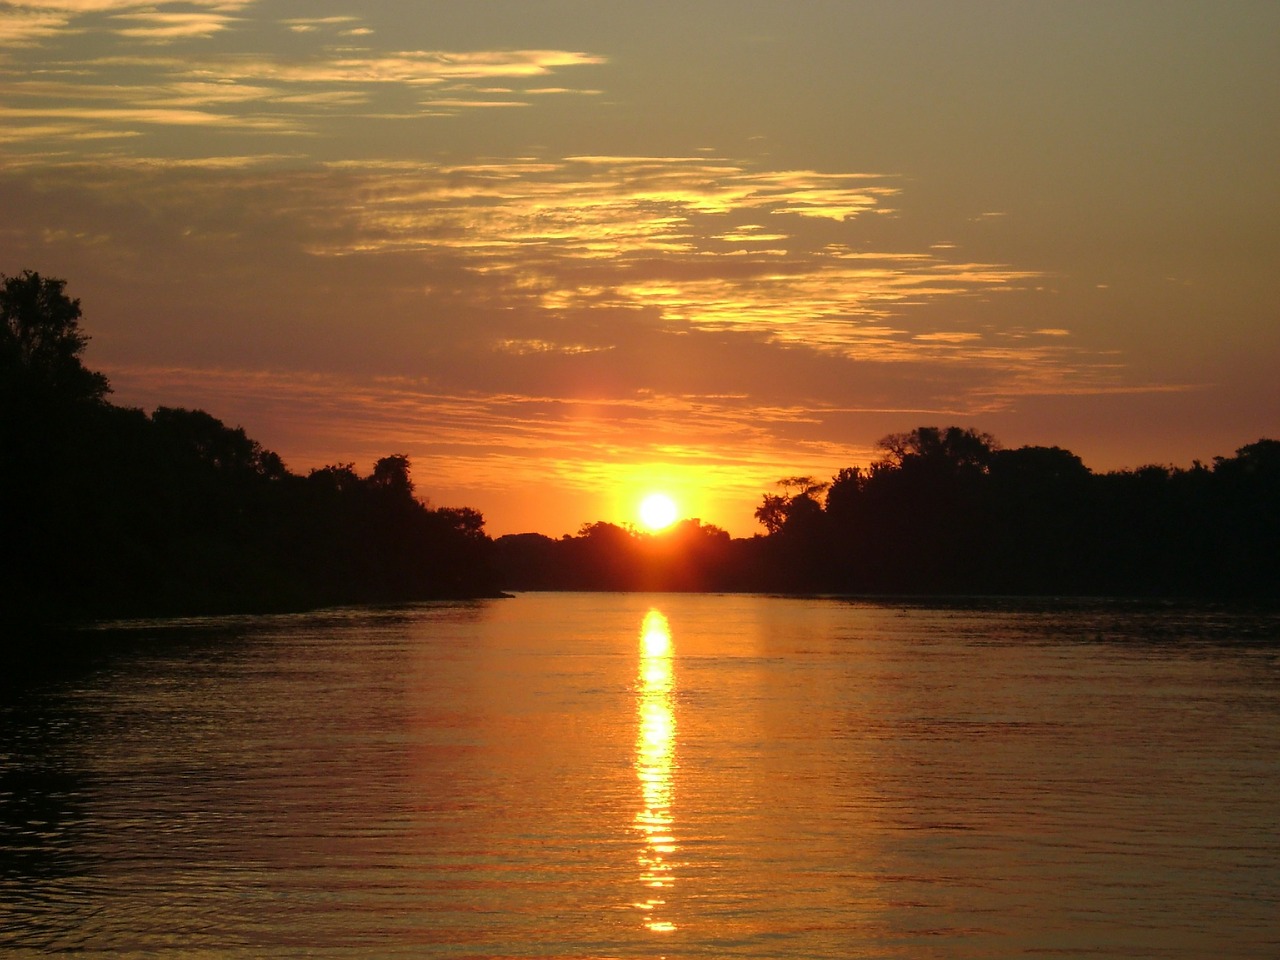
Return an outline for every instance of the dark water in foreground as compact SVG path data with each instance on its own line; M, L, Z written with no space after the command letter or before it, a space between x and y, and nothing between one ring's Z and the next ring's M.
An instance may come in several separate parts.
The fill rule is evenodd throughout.
M734 596L528 594L507 601L136 626L126 654L6 696L0 718L0 953L22 955L257 957L1273 958L1280 955L1280 618L1272 615L1098 604L949 608Z

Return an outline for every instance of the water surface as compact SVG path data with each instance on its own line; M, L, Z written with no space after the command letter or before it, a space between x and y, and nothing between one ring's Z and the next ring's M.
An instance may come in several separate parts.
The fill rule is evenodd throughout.
M272 957L765 957L769 958L1276 957L1280 949L1280 620L1273 614L1127 603L910 605L750 596L526 594L511 600L138 625L100 634L122 653L8 693L0 717L0 947L9 955Z

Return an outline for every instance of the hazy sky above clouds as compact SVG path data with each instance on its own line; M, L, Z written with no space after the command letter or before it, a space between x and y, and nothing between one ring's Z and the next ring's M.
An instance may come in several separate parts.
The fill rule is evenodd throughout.
M408 453L420 495L484 511L490 532L569 533L590 520L634 521L634 503L652 487L673 493L685 513L748 536L754 507L777 479L868 462L881 435L925 424L975 426L1009 444L1066 445L1096 470L1210 459L1280 430L1280 176L1280 5L1269 2L728 2L423 2L37 0L0 4L0 271L60 275L84 307L88 365L109 375L117 404L202 407L280 453L293 470Z

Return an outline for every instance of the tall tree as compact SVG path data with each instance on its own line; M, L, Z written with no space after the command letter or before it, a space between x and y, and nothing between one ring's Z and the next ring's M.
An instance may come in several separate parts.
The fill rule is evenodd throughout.
M44 277L29 269L16 276L0 275L0 379L6 400L25 398L41 400L101 401L110 389L106 376L83 367L80 357L89 339L80 329L80 302L65 295L65 280Z
M878 445L886 454L885 461L892 466L911 468L919 465L947 471L970 470L985 471L993 453L998 447L998 443L991 435L973 430L952 426L943 430L937 427L927 426L906 433L890 434L881 439Z

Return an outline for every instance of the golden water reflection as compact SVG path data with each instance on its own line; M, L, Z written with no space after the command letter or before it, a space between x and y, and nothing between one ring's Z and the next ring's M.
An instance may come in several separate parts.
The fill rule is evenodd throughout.
M645 615L640 634L639 680L637 697L638 725L635 767L640 784L642 804L634 822L643 839L643 846L638 857L645 894L635 905L645 914L644 925L653 931L662 932L677 929L666 913L667 898L674 882L672 856L677 849L673 833L672 805L675 735L673 654L670 628L665 616L655 608Z

